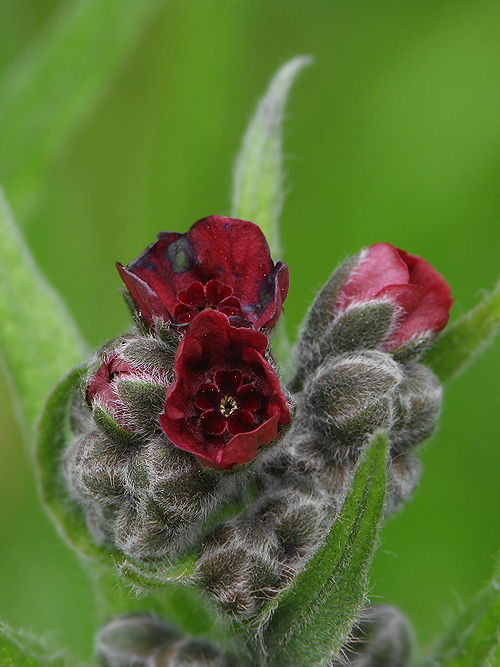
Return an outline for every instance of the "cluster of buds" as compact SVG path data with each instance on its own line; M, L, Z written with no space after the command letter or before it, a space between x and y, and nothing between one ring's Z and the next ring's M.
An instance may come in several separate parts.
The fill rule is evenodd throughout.
M383 427L389 435L390 456L387 512L409 497L420 473L413 449L429 437L436 425L441 403L441 386L420 358L447 322L452 301L447 283L427 261L386 244L376 244L345 261L331 276L308 311L293 357L294 376L285 388L269 345L288 290L288 268L281 262L273 264L263 233L252 222L213 216L197 222L187 234L165 232L127 267L117 265L137 327L101 348L90 362L83 385L75 436L64 457L64 472L70 494L86 515L87 524L97 543L111 545L136 560L160 560L187 550L197 553L197 579L227 616L240 619L256 617L263 603L294 578L334 522L343 503L359 454L374 432ZM217 523L213 514L224 507L232 517Z

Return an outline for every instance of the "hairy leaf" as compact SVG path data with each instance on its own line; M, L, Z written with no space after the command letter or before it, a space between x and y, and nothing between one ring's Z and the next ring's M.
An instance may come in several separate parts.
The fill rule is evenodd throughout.
M464 369L492 338L500 326L500 282L491 294L486 296L481 303L446 329L437 339L426 358L427 362L442 382L452 379Z
M161 4L153 0L130 0L126 2L78 0L63 4L55 13L48 28L28 52L8 70L0 84L2 104L2 131L0 135L0 176L16 214L24 214L31 204L48 165L62 150L73 132L95 107L110 80L143 31L146 21Z
M253 221L261 227L269 242L272 254L276 259L281 255L278 221L283 199L282 186L282 158L281 141L283 114L289 92L295 78L300 70L312 60L308 57L297 57L282 66L274 76L266 93L260 102L244 137L242 147L237 160L234 177L234 191L232 207L232 216Z
M49 285L39 271L15 223L2 191L0 191L0 353L13 389L19 412L29 438L33 435L35 422L50 390L71 367L80 362L86 352L86 348L73 320L59 296Z
M436 644L430 656L425 662L425 667L493 667L499 663L500 655L500 572L497 572L495 578L485 590L462 612L444 635Z
M356 618L365 603L368 583L368 572L377 543L378 531L384 505L386 478L386 458L387 440L385 434L377 433L360 460L342 510L324 543L290 587L268 604L265 615L273 614L264 633L264 640L270 663L274 667L328 666L346 640Z
M312 62L311 57L296 57L282 66L274 76L266 93L260 102L243 138L243 143L236 162L233 187L232 217L249 220L259 225L267 238L274 260L280 259L282 253L279 232L279 216L283 201L282 144L282 126L284 111L290 89L297 75L302 68ZM283 314L277 325L275 333L274 350L280 360L285 363L290 351L290 345L287 339Z
M60 656L52 656L42 642L22 632L15 631L0 621L0 664L3 667L69 667L70 663L65 659Z

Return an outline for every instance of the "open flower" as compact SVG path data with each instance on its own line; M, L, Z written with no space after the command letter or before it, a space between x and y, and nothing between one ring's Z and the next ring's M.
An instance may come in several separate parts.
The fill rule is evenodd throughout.
M266 240L259 227L251 222L219 216L211 216L195 223L188 233L164 232L158 234L157 241L149 246L140 256L125 268L118 262L117 267L121 277L140 313L149 326L154 328L154 319L159 318L177 325L186 325L203 309L217 310L229 317L237 317L250 323L257 329L267 330L274 325L279 316L288 288L288 268L283 262L273 263Z
M272 367L263 357L268 343L265 335L252 329L232 327L224 314L207 309L194 318L177 351L175 365L176 381L167 391L164 413L160 417L161 427L172 443L179 448L192 453L205 465L230 469L236 464L246 464L254 459L259 448L269 443L277 437L279 426L290 423L290 413L278 379Z
M387 243L377 243L358 254L359 260L339 292L333 310L335 315L343 312L353 305L376 300L393 304L395 311L395 321L388 337L383 344L383 350L390 351L421 335L439 333L447 324L452 301L449 285L441 275L423 258L410 254Z

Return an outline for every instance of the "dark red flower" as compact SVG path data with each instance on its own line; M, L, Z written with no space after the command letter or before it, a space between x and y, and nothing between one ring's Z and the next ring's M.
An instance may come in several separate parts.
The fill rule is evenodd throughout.
M149 326L153 327L155 317L180 325L189 323L203 309L217 310L230 317L234 316L248 321L257 329L268 329L274 325L279 316L288 288L288 267L280 261L275 266L271 259L267 242L259 227L251 222L219 216L211 216L195 223L188 233L164 232L158 234L157 241L149 246L140 256L125 268L119 263L117 267L123 281L142 316Z
M267 346L266 335L253 329L232 327L224 314L208 309L195 316L177 350L175 365L176 381L167 391L164 413L160 417L160 423L164 432L174 445L181 449L192 453L205 465L230 469L236 464L246 464L254 459L259 448L275 439L279 426L290 423L290 414L278 379L272 367L263 357Z
M384 343L383 348L389 351L423 334L436 333L442 330L448 322L452 299L449 285L430 263L420 257L409 254L387 243L378 243L361 252L359 262L341 289L334 307L334 312L342 312L352 304L374 300L383 300L392 303L396 309L395 325L388 339Z

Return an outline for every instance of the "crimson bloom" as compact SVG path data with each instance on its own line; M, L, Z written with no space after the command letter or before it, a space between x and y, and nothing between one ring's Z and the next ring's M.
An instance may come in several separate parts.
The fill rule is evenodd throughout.
M376 243L359 254L359 261L341 289L334 307L334 313L345 311L351 304L375 300L382 300L392 303L396 310L396 320L395 325L389 337L384 343L384 349L390 351L421 335L439 333L448 322L452 299L449 285L430 263L418 256L409 254L387 243Z
M217 311L205 310L193 319L177 350L175 364L176 382L167 389L164 413L160 417L161 427L172 443L180 449L193 453L203 465L232 469L235 464L246 464L254 459L259 448L269 443L277 437L279 426L290 423L290 413L278 379L272 367L263 357L267 346L266 335L253 329L232 327L227 316Z
M142 317L154 329L154 319L159 318L177 325L186 325L203 309L217 310L229 317L236 317L247 321L257 329L267 330L274 325L280 314L288 289L288 268L283 262L273 263L265 237L258 226L251 222L219 216L210 216L195 223L188 233L164 232L158 234L156 242L152 244L135 260L125 268L117 262L119 273Z

